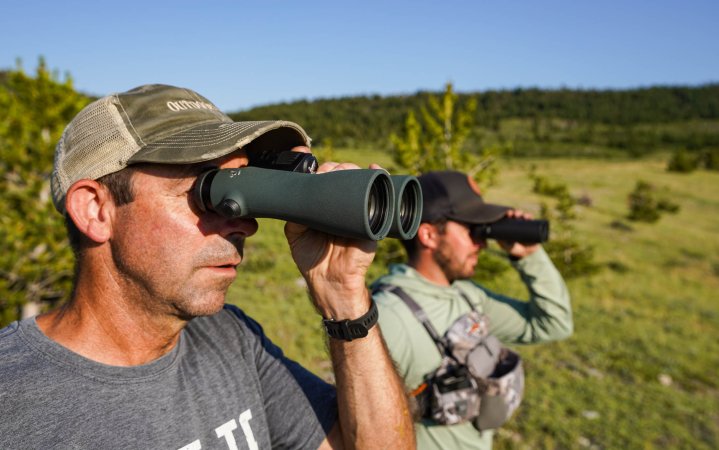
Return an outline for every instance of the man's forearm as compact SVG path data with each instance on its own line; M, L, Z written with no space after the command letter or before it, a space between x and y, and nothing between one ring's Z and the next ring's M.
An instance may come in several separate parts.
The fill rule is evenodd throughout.
M380 333L379 327L375 326L369 332L368 336L348 342L330 338L330 351L336 379L340 425L342 430L344 448L381 449L394 449L415 448L414 430L403 383L397 374Z
M484 311L491 319L492 333L504 342L525 343L534 343L551 341L565 338L572 334L573 324L570 296L563 280L546 253L542 250L512 263L518 271L530 294L529 301L520 300L487 291L488 299L483 305Z
M561 339L571 335L573 328L572 312L569 293L566 284L547 254L543 250L538 252L530 258L526 258L522 261L515 263L530 294L529 304L530 316L532 320L541 322L542 335L544 340L552 340Z

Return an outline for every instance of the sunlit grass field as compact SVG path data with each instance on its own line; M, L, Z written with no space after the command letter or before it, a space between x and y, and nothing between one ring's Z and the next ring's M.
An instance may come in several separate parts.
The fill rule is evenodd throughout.
M573 196L585 196L592 205L576 207L575 238L593 246L601 270L592 276L568 280L575 313L575 335L563 342L518 348L526 363L527 383L525 400L516 416L496 435L495 448L582 448L635 449L660 448L719 449L719 255L719 172L697 171L687 175L666 172L666 159L656 155L653 159L618 161L551 159L501 161L498 182L486 190L486 199L538 213L540 203L550 200L532 193L529 169L556 182L567 183ZM230 292L230 299L263 324L266 332L286 353L326 379L331 376L320 319L308 301L304 285L291 260L279 221L262 220L259 234L248 241L240 276ZM657 195L680 205L678 214L666 214L654 225L627 221L627 197L640 179L657 186ZM335 159L355 162L365 167L371 160L391 168L389 157L376 151L335 151ZM514 272L509 271L486 283L492 289L522 297L526 295ZM370 278L385 270L375 263Z

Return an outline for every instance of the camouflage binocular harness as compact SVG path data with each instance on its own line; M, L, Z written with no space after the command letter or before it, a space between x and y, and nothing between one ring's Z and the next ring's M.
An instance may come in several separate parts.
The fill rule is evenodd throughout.
M524 373L520 355L503 346L497 338L489 333L489 319L486 315L479 313L464 293L461 294L472 310L456 319L441 338L429 321L425 312L404 290L397 286L381 285L376 289L394 293L406 304L431 336L443 359L438 368L425 376L425 381L412 392L423 418L429 418L442 425L450 425L471 421L478 430L498 428L510 418L521 402L524 389Z

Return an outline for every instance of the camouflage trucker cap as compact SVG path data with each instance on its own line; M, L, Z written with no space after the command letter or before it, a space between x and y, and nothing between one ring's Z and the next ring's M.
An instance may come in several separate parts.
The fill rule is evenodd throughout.
M190 164L219 158L251 143L258 150L286 150L299 145L310 146L310 138L299 125L286 121L257 121L235 122L204 97L189 89L159 84L139 86L129 91L103 97L86 106L68 125L56 147L53 172L51 178L53 201L57 210L65 214L65 195L71 185L81 179L97 179L105 175L116 172L132 164L144 162L171 164Z

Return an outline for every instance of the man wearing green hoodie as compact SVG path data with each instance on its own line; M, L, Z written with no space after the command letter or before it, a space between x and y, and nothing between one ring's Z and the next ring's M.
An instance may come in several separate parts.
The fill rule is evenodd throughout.
M438 335L442 336L457 319L470 311L469 299L475 310L489 319L489 333L504 343L515 344L546 342L565 338L572 334L573 326L569 294L562 278L541 245L512 242L499 242L529 291L529 301L510 298L490 291L470 280L474 273L479 252L488 245L486 240L473 237L472 228L477 225L495 222L505 216L521 220L531 218L528 214L503 206L485 203L474 181L463 173L452 171L428 172L419 178L424 196L422 222L414 239L403 242L408 254L408 263L391 266L390 272L373 283L375 301L379 308L379 324L391 354L408 389L416 392L442 363L442 355L425 327L409 305L392 288L398 287L417 304ZM432 419L425 409L417 412L416 430L418 449L489 449L492 445L493 430L479 431L470 420L451 425L442 425Z

